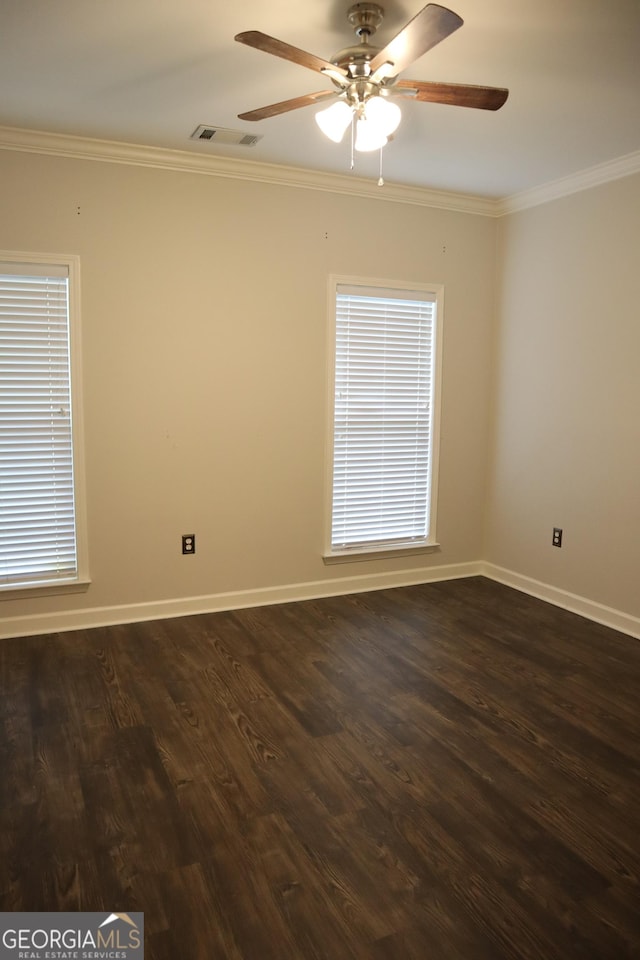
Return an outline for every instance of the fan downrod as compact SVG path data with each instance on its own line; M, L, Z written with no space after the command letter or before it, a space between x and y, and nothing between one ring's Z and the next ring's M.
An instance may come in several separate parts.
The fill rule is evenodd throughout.
M367 43L369 38L373 36L383 20L384 14L384 9L380 5L370 2L359 2L352 5L347 12L347 18L352 25L356 34L362 42Z
M347 12L347 17L351 23L358 38L359 42L349 46L337 52L331 59L333 63L344 69L348 69L351 77L356 78L365 78L369 76L368 64L378 52L378 47L370 43L370 39L374 35L384 16L384 9L379 5L372 2L359 2L352 5Z

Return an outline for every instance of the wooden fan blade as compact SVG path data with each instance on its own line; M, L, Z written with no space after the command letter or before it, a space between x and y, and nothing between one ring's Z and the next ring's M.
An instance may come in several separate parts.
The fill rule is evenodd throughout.
M393 75L397 76L410 64L452 33L463 24L463 20L454 12L437 4L429 4L410 21L405 26L387 46L377 53L370 63L372 73L385 62L391 62L394 68Z
M320 102L326 99L332 99L336 98L336 91L325 91L309 94L263 107L238 115L238 119L249 121L256 121L276 116L311 104Z
M417 81L405 79L398 81L390 90L393 94L398 90L398 95L407 97L423 102L430 102L461 106L495 111L501 107L507 99L509 93L508 89L473 85ZM404 90L408 92L404 94L400 92Z
M237 41L265 52L308 68L316 72L328 70L346 77L348 76L347 71L330 62L256 30L239 33L233 38Z

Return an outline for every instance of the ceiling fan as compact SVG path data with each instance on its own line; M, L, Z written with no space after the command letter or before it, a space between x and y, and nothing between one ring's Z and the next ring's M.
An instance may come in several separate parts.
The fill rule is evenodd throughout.
M492 110L500 109L508 97L508 89L483 86L398 79L404 69L460 27L464 22L455 12L431 2L411 19L387 45L381 48L370 42L384 18L384 9L374 2L357 2L348 9L347 17L354 29L359 42L339 51L331 60L326 60L259 31L246 31L235 36L236 41L318 72L333 83L334 89L311 93L240 114L239 119L249 121L267 119L312 104L332 99L334 103L316 115L317 124L330 139L340 142L350 124L353 132L352 144L359 152L379 149L386 144L400 122L400 109L392 100L399 98Z

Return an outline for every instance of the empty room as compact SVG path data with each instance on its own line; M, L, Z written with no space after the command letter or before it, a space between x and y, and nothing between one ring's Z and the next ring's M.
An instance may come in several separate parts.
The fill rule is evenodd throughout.
M629 960L640 955L640 125L640 6L636 0L460 0L451 7L416 3L282 2L4 0L0 16L0 958L158 960Z

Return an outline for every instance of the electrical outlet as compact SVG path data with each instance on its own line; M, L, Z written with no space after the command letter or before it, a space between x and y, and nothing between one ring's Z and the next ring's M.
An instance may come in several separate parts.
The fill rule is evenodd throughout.
M195 534L182 535L182 555L195 554Z
M552 545L560 548L562 545L562 538L563 532L562 528L555 527L553 530L552 541Z

